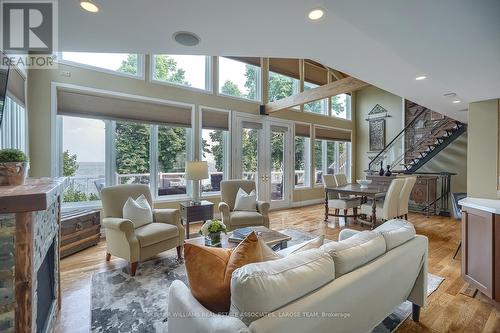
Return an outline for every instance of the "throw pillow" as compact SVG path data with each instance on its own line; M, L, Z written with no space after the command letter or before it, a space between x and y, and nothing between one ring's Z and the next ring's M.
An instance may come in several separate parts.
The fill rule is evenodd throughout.
M312 249L320 248L323 245L325 237L326 236L322 235L320 236L293 247L289 248L290 249L286 248L278 252L281 257L285 257L294 254L306 251Z
M255 190L251 191L249 194L241 188L240 187L236 195L235 203L233 211L256 211L256 209L257 199Z
M254 232L249 235L234 249L225 249L202 246L186 243L184 247L185 264L190 288L193 296L206 308L215 313L225 313L229 311L230 305L230 284L233 271L249 263L260 262L280 258L276 253L272 257L269 252L269 248Z
M148 201L142 193L135 201L132 197L129 197L124 205L122 214L123 218L128 219L133 223L135 228L137 228L150 223L153 221L152 209Z

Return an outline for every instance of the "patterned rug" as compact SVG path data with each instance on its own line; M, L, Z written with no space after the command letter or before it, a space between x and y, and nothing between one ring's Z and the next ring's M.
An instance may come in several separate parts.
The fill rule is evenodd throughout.
M131 277L128 273L128 267L112 271L97 273L92 276L91 295L91 333L121 333L130 332L153 333L167 333L168 291L170 284L175 280L180 280L188 284L184 265L176 260L175 256L140 263L135 277ZM411 313L411 303L407 301L396 308L393 313L374 329L374 333L393 332ZM292 246L317 237L308 233L293 229L286 229L282 232L292 237L287 246ZM429 273L428 284L428 295L436 290L444 279Z

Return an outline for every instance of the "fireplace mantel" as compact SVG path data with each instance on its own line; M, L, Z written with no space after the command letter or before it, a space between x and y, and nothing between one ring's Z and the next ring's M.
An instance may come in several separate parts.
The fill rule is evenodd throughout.
M59 263L59 256L60 212L61 198L66 182L66 178L29 178L23 186L0 186L0 331L5 332L51 332L60 304ZM48 279L40 280L48 283L50 291L49 301L38 300L38 271L48 274ZM46 317L37 318L37 313L46 313ZM47 295L46 288L39 295Z

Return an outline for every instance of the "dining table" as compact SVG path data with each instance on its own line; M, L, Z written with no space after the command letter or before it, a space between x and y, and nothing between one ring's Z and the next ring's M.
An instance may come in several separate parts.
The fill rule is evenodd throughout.
M376 215L377 199L386 194L388 189L388 185L380 184L371 184L365 187L361 187L361 185L354 183L344 185L340 186L325 186L325 223L328 219L328 216L333 215L329 213L328 203L329 197L329 193L336 194L343 196L358 196L362 198L361 203L366 203L368 198L372 200L372 213L371 217L369 221L365 221L358 219L360 222L369 224L371 227L371 229L375 228L377 219Z

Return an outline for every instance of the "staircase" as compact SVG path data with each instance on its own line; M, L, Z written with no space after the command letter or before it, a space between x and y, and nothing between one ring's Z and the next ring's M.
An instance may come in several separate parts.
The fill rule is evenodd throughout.
M407 126L379 153L370 161L369 165L368 172L377 172L380 168L381 161L385 169L389 164L391 171L411 173L415 172L428 162L441 151L465 132L467 127L465 124L437 113L410 101L406 101L406 106Z

